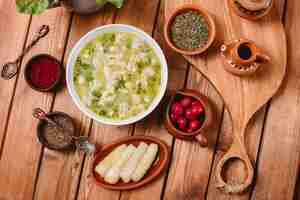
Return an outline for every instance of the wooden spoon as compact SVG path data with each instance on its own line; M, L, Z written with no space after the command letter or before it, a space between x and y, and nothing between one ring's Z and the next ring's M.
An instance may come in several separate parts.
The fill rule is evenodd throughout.
M229 193L239 193L244 191L251 185L254 174L252 164L248 156L245 144L245 132L249 121L252 117L262 106L266 104L279 88L285 75L286 69L287 56L286 39L284 29L279 17L274 8L269 15L258 22L245 21L230 12L228 1L196 0L166 0L165 7L166 18L168 18L177 7L190 3L198 3L209 11L210 14L214 15L217 26L217 40L222 41L228 41L233 39L246 38L251 39L269 55L270 55L271 61L251 77L237 77L225 71L222 65L222 60L220 54L220 43L212 49L208 51L207 56L184 56L193 66L207 77L217 90L222 97L231 117L234 137L234 142L229 150L217 165L216 173L217 187ZM247 179L241 184L231 184L224 181L221 173L225 164L232 159L242 160L246 167L247 173Z

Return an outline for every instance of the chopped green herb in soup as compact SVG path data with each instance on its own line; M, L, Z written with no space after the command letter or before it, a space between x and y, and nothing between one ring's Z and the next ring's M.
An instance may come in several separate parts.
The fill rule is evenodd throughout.
M80 52L74 68L74 75L73 79L75 84L76 90L82 102L92 111L102 117L119 120L132 117L148 109L151 104L158 93L160 88L161 76L161 64L157 56L151 46L145 42L134 33L122 32L108 32L99 34L97 38L88 43Z

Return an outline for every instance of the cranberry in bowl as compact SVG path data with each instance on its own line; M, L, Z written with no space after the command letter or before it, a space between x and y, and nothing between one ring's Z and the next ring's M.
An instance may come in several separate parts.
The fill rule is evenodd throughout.
M47 54L40 54L31 58L26 65L25 70L25 74L24 72L25 79L29 86L33 89L40 92L47 92L52 91L57 88L60 83L62 79L63 73L63 69L60 62L55 58Z
M179 139L188 140L197 140L201 146L206 147L208 144L207 139L203 135L211 126L213 122L214 116L212 106L208 98L197 91L188 89L184 89L176 92L174 96L172 96L166 111L164 124L167 130L174 136Z

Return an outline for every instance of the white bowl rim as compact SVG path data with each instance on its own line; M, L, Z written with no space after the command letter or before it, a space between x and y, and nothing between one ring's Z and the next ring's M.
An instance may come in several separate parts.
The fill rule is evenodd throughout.
M108 25L104 25L97 28L93 29L83 36L75 45L70 52L69 57L67 61L66 74L66 79L68 91L72 99L75 104L84 114L93 119L97 122L102 123L108 125L114 125L119 126L132 124L139 121L143 119L147 116L154 111L154 110L159 104L164 96L167 88L168 78L168 67L166 59L164 54L162 50L156 41L149 35L142 30L133 26L129 25L121 24L110 24ZM75 90L73 79L73 70L74 64L76 60L81 49L90 41L96 37L99 33L104 32L110 32L116 30L130 32L134 32L148 44L153 48L161 63L161 84L159 92L147 110L127 119L121 120L115 120L102 117L91 111L80 99Z

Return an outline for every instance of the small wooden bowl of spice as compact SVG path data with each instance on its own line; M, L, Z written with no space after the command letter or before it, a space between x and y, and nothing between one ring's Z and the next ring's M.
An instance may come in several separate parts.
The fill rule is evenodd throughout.
M52 91L57 88L57 87L60 83L62 79L63 73L63 69L60 62L55 58L47 54L41 54L31 58L28 62L25 68L25 74L24 72L26 82L28 83L31 88L40 92L47 92Z
M40 120L37 127L37 132L38 138L41 144L50 149L55 150L63 151L67 151L75 149L74 137L76 137L75 125L73 120L70 116L65 113L61 112L52 112L45 114L47 118L53 121L56 125L51 124L51 123L47 122L47 120Z
M214 40L216 35L216 28L214 20L211 16L206 10L199 6L195 4L187 4L177 8L170 16L167 20L165 24L164 33L165 38L168 44L172 49L181 54L188 55L193 55L200 54L207 50L210 47Z

